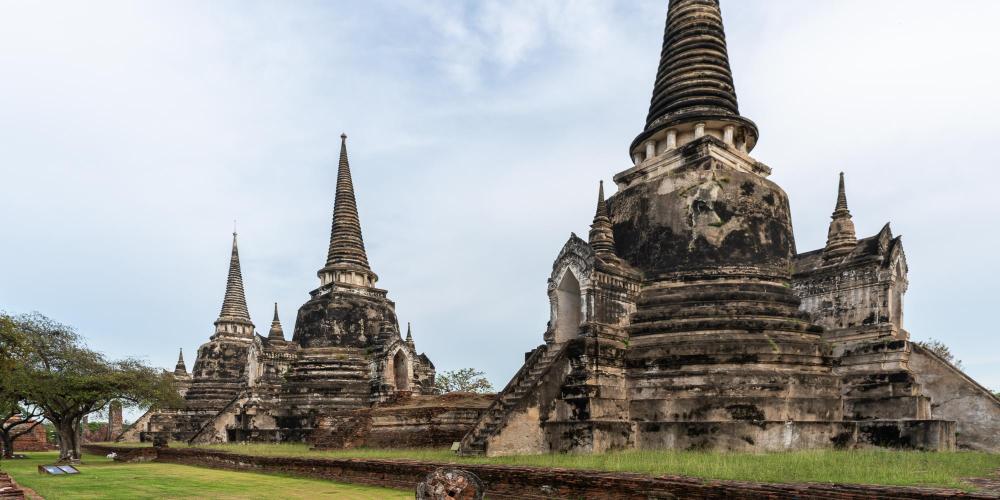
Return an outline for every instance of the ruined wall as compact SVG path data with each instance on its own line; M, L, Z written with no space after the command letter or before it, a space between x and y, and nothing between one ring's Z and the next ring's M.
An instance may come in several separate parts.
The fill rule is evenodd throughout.
M892 271L896 268L886 268L876 261L870 261L865 263L831 267L817 271L795 275L792 282L793 290L802 300L801 308L811 314L816 322L829 330L827 335L844 335L836 330L852 329L856 333L881 325L889 326L894 334L902 329L902 297L905 290L905 277L897 278Z
M949 451L955 449L954 422L935 420L896 420L892 421L786 421L638 422L636 444L642 449L700 450L754 452L776 452L809 449L844 449L876 447L930 451Z
M40 424L34 427L31 431L15 439L13 445L13 452L27 452L46 451L52 448L48 444L44 425ZM31 423L23 423L14 427L11 431L13 433L22 432ZM0 451L2 451L2 444L0 444Z
M462 463L459 467L473 473L483 481L487 499L519 499L584 498L594 500L637 498L708 500L735 498L750 500L772 500L776 498L825 498L841 500L867 500L875 498L888 498L900 500L928 500L938 498L996 499L992 494L943 489L867 485L758 483L694 478L678 476L653 476L645 474ZM284 474L349 483L398 488L412 491L428 474L437 469L455 467L454 463L402 460L330 459L252 456L207 450L174 448L156 449L145 448L141 449L85 445L86 452L103 455L115 451L121 460L148 460L153 457L159 462L232 470Z
M459 441L473 427L495 398L493 394L451 393L435 396L410 396L388 404L381 404L374 407L350 411L327 413L320 423L308 440L318 449L341 449L365 446L390 448L409 447L450 447L454 442Z
M923 393L931 397L931 411L933 418L957 421L957 445L961 448L1000 453L1000 401L992 393L975 382L961 371L927 350L914 344L909 363L913 375L923 388Z

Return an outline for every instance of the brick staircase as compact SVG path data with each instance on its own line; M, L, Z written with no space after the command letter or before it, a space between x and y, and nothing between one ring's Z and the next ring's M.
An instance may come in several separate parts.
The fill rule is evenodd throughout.
M463 456L484 455L487 447L486 441L498 432L506 425L508 416L515 409L525 396L531 394L533 389L544 377L556 359L563 353L565 344L558 344L550 346L546 344L538 347L529 355L522 367L502 391L498 394L496 399L472 429L462 440L458 453Z
M20 489L10 476L4 472L0 472L0 498L7 499L24 499L25 497L24 491Z

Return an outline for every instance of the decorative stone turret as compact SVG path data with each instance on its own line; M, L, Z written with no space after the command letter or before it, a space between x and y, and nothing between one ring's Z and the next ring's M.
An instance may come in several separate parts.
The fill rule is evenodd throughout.
M326 264L318 273L322 286L332 282L369 287L374 286L378 278L369 265L364 245L346 147L346 134L342 134L336 189L336 193L332 223L330 242Z
M600 181L598 198L596 211L589 235L589 243L598 258L608 261L616 261L618 258L615 252L615 244L612 224L608 212L603 189L603 181Z
M236 232L233 232L233 239L231 257L224 300L219 318L215 322L215 333L212 338L223 337L244 339L249 340L253 338L254 332L254 326L250 318L246 302L239 257Z
M180 349L179 356L177 362L175 366L174 375L179 376L188 377L189 375L186 368L185 362L183 356L183 349Z
M406 343L411 349L415 347L414 340L413 340L411 323L409 321L407 324L407 333L405 341Z
M630 146L630 155L637 164L707 135L721 139L727 146L745 153L751 151L757 142L758 130L753 122L740 115L727 50L725 34L718 0L670 0L661 55L646 125Z
M272 342L283 342L285 341L281 324L279 320L277 302L274 305L274 314L271 326L269 332L268 336L268 340Z
M855 228L847 203L845 189L844 173L840 172L840 176L837 203L831 219L826 246L824 250L824 258L834 258L843 256L851 252L857 246L857 240Z
M183 356L183 350L181 349L179 353L178 359L173 372L173 376L176 388L180 396L184 397L189 390L192 380L192 376L188 373Z

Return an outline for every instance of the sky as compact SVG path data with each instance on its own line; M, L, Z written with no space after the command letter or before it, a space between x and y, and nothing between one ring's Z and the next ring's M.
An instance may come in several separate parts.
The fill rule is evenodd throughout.
M629 167L628 146L644 124L662 39L666 0L312 1L0 1L0 309L12 313L38 311L77 328L93 347L114 358L137 357L171 370L181 347L191 369L197 347L210 337L223 298L234 219L237 225L247 299L257 330L266 335L275 301L289 337L297 309L319 283L315 273L325 262L341 131L345 131L369 261L396 305L401 324L412 322L417 350L426 353L440 371L476 366L501 388L520 366L525 352L542 343L549 312L546 285L553 260L571 232L587 234L598 183ZM1000 390L1000 336L992 315L997 302L1000 157L1000 67L994 63L1000 3L990 0L722 0L730 53L742 114L756 122L762 135L753 156L773 168L772 178L789 194L799 252L823 247L840 171L846 172L848 199L860 237L875 234L887 221L903 239L910 270L904 325L915 340L938 339L949 345L972 377Z

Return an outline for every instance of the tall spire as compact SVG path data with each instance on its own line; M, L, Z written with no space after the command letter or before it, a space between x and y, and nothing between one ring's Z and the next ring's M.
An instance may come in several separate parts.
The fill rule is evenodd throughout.
M829 228L827 244L824 250L824 257L831 258L841 256L851 252L855 247L857 243L855 228L847 204L844 173L840 172L838 195L835 209L831 217L832 221Z
M180 349L179 356L177 362L175 366L174 375L181 376L186 376L187 372L186 367L183 356L183 351L184 350Z
M617 259L612 226L605 199L602 179L599 183L599 189L596 212L593 221L589 235L589 243L592 248L599 257Z
M756 124L740 115L728 54L722 15L718 0L670 0L668 10L659 65L644 131L633 142L631 150L636 150L659 132L676 128L678 133L691 132L699 122L721 130L730 125L734 127L734 140L739 140L749 150L753 148L758 136Z
M269 332L268 337L269 341L284 341L284 338L282 326L281 326L278 314L278 306L275 301L274 308L274 313L273 318Z
M364 245L346 147L346 134L342 134L334 207L328 256L325 267L319 272L320 278L327 277L323 282L336 281L359 284L371 285L377 280L377 276L370 269ZM366 278L360 284L352 277L356 275Z
M237 238L238 233L234 232L229 270L228 274L225 294L219 318L215 322L217 334L234 336L253 337L253 325L250 319L246 301L238 251Z

